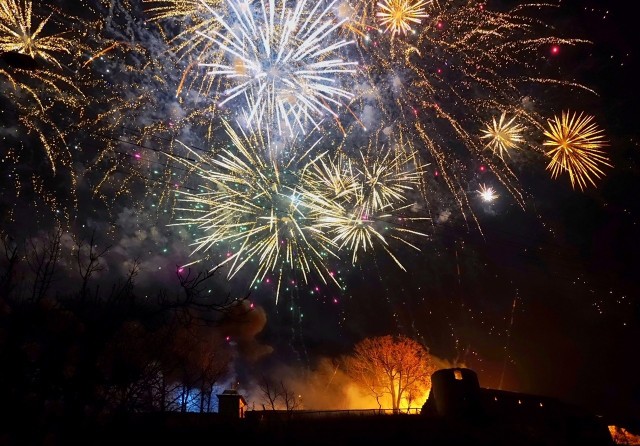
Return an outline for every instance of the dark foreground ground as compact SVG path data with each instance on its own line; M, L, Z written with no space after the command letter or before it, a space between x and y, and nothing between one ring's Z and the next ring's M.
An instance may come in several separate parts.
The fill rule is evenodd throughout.
M52 419L44 423L22 418L16 414L9 416L11 424L0 430L0 445L70 445L74 444L108 446L124 444L151 445L223 444L320 446L365 445L405 446L418 445L520 446L567 445L614 445L605 422L596 419L543 417L524 419L520 417L475 417L471 419L402 414L394 415L330 415L319 413L296 414L260 412L247 412L247 418L232 420L220 418L217 414L151 414L121 417L102 422L77 419Z

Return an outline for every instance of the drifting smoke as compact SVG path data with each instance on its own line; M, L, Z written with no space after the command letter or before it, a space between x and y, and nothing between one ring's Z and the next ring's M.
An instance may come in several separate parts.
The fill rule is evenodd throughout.
M274 350L271 346L261 343L257 338L267 324L267 318L265 310L251 302L244 300L240 305L236 306L220 326L219 329L236 349L238 357L247 362L253 363L267 355L271 354Z

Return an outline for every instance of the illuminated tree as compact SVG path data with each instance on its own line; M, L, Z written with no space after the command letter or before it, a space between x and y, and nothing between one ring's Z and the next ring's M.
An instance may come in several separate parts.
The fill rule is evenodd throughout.
M426 393L430 385L430 376L434 369L428 349L421 344L409 338L403 336L395 337L387 335L373 338L365 338L356 345L353 353L345 358L345 367L347 374L363 388L370 392L380 404L380 398L386 395L390 396L394 412L399 411L402 401L409 399L413 400L418 392Z
M211 398L214 387L228 373L231 357L228 345L217 332L199 324L195 319L176 327L171 331L173 338L166 344L162 362L166 367L164 372L168 381L181 384L178 394L180 411L184 413L188 410L188 406L190 399L195 403L197 397L200 412L209 412L211 408Z

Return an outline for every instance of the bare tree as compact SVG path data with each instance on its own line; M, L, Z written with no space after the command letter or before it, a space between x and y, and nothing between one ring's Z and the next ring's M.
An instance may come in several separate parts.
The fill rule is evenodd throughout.
M83 299L87 299L89 283L94 274L103 270L104 266L101 259L109 250L111 246L107 246L99 250L95 241L95 230L94 230L87 245L82 241L77 244L75 256L78 270L82 280L80 288L80 297Z
M279 389L277 385L273 381L266 377L267 376L262 375L258 383L258 385L263 401L262 405L264 410L266 409L265 404L267 404L271 410L277 410L277 402L280 396Z
M419 389L428 390L430 383L430 378L433 368L431 359L428 350L421 344L407 337L380 336L372 338L366 338L356 345L352 354L344 358L346 372L354 380L373 395L380 405L380 398L385 395L390 396L393 411L398 412L403 399L410 402L414 400Z
M26 261L34 276L31 295L32 300L37 301L45 297L51 285L58 264L61 248L61 240L63 232L61 228L57 228L51 232L39 243L37 238L32 238L27 241Z
M12 311L0 311L0 324L7 333L0 360L16 365L14 370L5 367L0 374L0 394L10 396L39 394L70 410L113 411L186 410L188 400L193 400L203 412L211 409L211 396L214 385L226 375L230 359L228 345L218 327L226 321L241 321L252 308L246 304L246 297L234 298L212 292L212 281L216 271L197 273L178 271L178 278L183 292L173 294L163 289L154 290L156 299L138 297L135 283L140 266L138 258L129 262L128 274L118 281L107 284L98 274L105 266L109 247L98 248L95 233L87 240L75 244L68 264L65 258L63 230L58 229L48 234L18 242L0 231L0 296L10 298L0 304ZM292 393L285 396L285 407L292 407ZM54 282L65 272L70 272L69 280ZM106 290L100 292L100 283ZM20 280L23 273L27 280Z
M296 410L300 409L301 404L300 400L296 397L296 393L286 386L283 381L280 381L280 393L281 399L285 408L285 410L290 411Z
M413 403L416 402L419 397L423 396L425 390L421 388L421 383L417 383L414 385L408 387L405 393L405 400L407 404L407 413L410 413L412 408Z
M191 269L184 270L178 266L176 274L182 291L182 296L170 297L163 295L159 295L159 306L164 309L173 309L184 324L189 325L193 319L197 319L201 324L206 325L220 322L222 318L227 317L240 318L252 310L239 311L240 308L244 308L241 304L249 298L249 294L239 298L233 298L229 295L223 298L216 294L210 292L210 281L216 276L218 268L208 271L201 271L194 274Z
M120 302L129 298L133 298L134 280L138 275L140 268L140 260L136 257L132 262L124 281L113 284L110 294L107 300L111 302Z
M197 365L199 373L200 391L200 412L211 412L211 398L214 385L223 377L228 373L231 357L229 353L226 349L221 348L221 343L205 342L199 342Z
M4 293L6 296L10 296L15 287L14 280L14 276L16 272L16 268L20 261L18 250L18 245L9 235L2 235L1 240L2 245L1 245L4 255L4 266L3 271L0 275L0 291Z
M299 399L296 397L296 393L281 380L277 383L266 376L262 375L258 383L259 389L264 401L262 405L264 409L266 403L271 410L282 410L291 411L300 409L301 404Z

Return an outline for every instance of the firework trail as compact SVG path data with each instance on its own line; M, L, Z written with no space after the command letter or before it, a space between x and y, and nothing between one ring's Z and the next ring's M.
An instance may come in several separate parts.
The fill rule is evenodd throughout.
M44 133L54 133L64 144L64 135L49 116L49 112L54 108L51 103L61 103L71 108L80 108L80 101L84 96L72 77L62 72L63 65L60 56L73 56L72 50L79 46L77 39L65 31L51 35L46 33L45 27L51 21L51 15L34 24L37 20L33 13L32 1L19 2L15 0L7 0L0 3L0 53L4 53L5 66L0 66L0 73L9 83L12 88L4 91L10 99L13 106L19 110L21 122L32 132L38 135L49 159L52 170L56 171L56 160L60 154L56 153L53 142L46 137ZM52 132L46 132L42 126L52 129ZM21 100L25 93L29 100Z
M17 133L15 142L11 138L3 155L3 160L11 171L14 193L18 196L28 191L39 197L56 216L60 215L68 222L77 209L76 185L78 180L73 168L74 158L67 142L71 129L84 112L87 100L84 90L86 84L77 70L83 53L86 48L81 42L81 33L66 26L66 18L54 11L35 10L31 1L4 0L0 4L0 100L3 104L3 121L8 124L13 122L28 134L26 138ZM34 153L27 139L32 137L38 140L45 156ZM49 169L40 168L39 158L47 161ZM67 191L67 195L60 193L60 189Z

